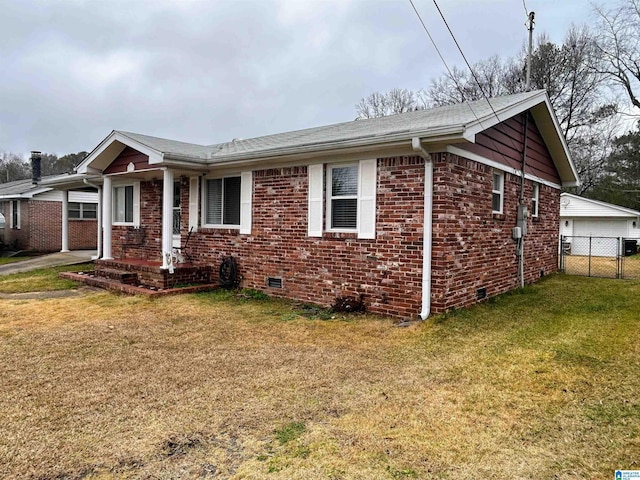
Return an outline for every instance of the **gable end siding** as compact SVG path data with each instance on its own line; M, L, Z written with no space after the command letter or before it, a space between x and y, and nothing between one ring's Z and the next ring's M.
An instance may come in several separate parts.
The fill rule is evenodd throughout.
M132 148L127 146L104 171L105 174L121 173L126 172L129 164L133 162L136 171L150 168L148 156L143 154Z
M524 120L522 115L517 115L476 135L476 144L457 145L461 148L494 161L516 169L521 170L522 163ZM526 173L560 185L561 181L549 151L532 116L529 114L527 134L527 158Z

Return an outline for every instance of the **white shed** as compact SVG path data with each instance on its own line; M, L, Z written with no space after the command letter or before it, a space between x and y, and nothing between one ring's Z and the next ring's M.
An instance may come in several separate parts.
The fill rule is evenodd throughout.
M560 212L560 235L570 237L571 247L571 253L575 255L588 255L590 250L592 255L603 256L616 256L618 244L613 238L640 239L640 212L623 207L566 193L561 193Z

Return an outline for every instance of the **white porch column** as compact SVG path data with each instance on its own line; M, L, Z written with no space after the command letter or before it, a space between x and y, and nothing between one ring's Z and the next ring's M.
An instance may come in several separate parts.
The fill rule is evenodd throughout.
M112 181L111 177L107 176L104 179L102 202L102 226L103 240L102 244L103 248L103 252L102 259L109 260L113 258L112 255Z
M96 259L101 258L102 252L102 241L103 243L102 232L103 230L102 225L103 211L102 213L103 203L102 198L103 192L103 188L100 186L98 186L97 193L98 193L97 214L97 234Z
M69 207L69 194L68 190L62 190L62 225L61 252L69 252L69 213L68 215Z
M162 220L162 257L163 263L162 268L170 268L171 264L171 260L173 233L173 218L174 184L174 176L173 171L169 169L165 169L163 172L163 197Z

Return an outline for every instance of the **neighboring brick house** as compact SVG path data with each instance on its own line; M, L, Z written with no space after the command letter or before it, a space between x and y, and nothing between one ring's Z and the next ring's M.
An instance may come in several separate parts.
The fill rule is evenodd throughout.
M32 183L31 179L0 184L0 212L5 218L4 228L0 228L0 238L5 247L13 249L43 252L61 251L62 247L62 218L63 192L52 188ZM84 249L95 249L97 242L97 196L96 192L72 191L68 193L69 220L68 227L68 248L73 250Z
M78 174L102 185L103 223L102 259L147 259L162 262L161 268L173 272L172 247L185 247L193 264L213 266L215 272L225 256L236 257L242 286L301 301L330 306L338 296L361 297L368 310L406 319L465 306L502 293L557 270L560 187L578 184L577 175L545 91L537 91L468 103L207 146L186 143L114 130L78 167ZM522 271L518 250L520 233L524 233ZM529 208L528 218L519 203ZM525 176L521 176L525 155Z

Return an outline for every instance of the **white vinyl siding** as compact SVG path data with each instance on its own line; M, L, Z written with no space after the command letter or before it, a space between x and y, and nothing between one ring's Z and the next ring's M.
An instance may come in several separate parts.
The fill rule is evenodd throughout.
M504 173L500 171L494 170L492 178L493 185L492 186L492 212L496 214L503 214L504 183Z

